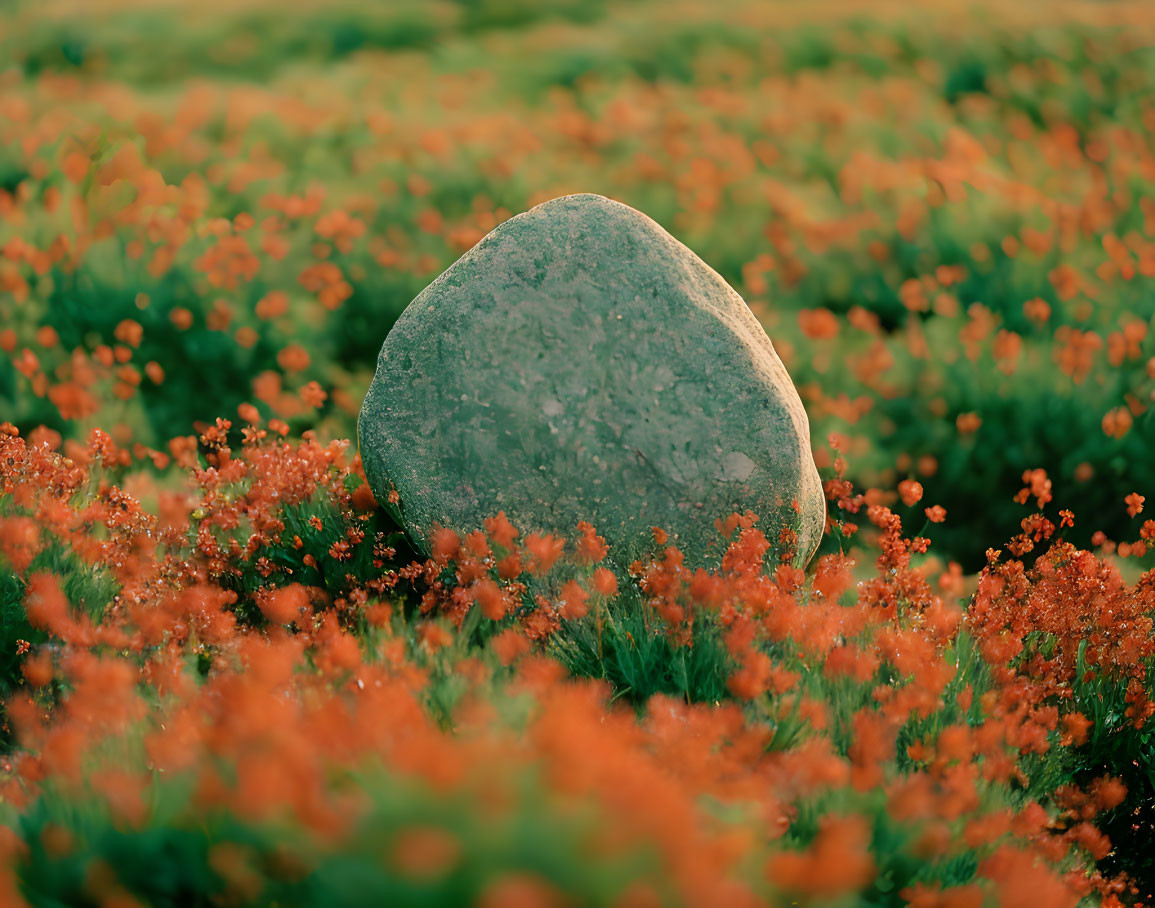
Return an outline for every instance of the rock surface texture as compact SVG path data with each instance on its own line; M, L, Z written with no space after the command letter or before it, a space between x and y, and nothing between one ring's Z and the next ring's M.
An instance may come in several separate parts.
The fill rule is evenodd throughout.
M578 520L589 520L610 543L610 558L622 567L652 546L651 526L664 528L694 566L720 545L714 521L732 512L752 510L777 553L783 526L795 533L795 564L807 562L824 532L825 501L809 445L809 424L798 394L764 331L739 295L711 268L651 219L630 207L595 194L556 198L498 226L410 303L385 340L359 419L359 445L370 485L380 502L395 488L407 527L422 546L435 523L469 533L501 509L522 532L554 532L572 539Z

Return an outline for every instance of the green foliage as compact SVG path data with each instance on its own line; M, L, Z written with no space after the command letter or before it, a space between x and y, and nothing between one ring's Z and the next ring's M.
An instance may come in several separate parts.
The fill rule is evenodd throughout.
M528 776L514 795L518 809L497 822L485 819L474 795L446 796L418 782L370 770L352 774L347 781L366 798L361 820L348 849L328 851L290 823L248 821L220 811L206 818L195 809L195 793L185 784L157 777L151 792L156 820L142 829L112 817L98 799L50 792L18 819L21 836L31 844L22 871L22 887L34 906L101 905L101 889L123 891L155 908L217 905L223 901L292 906L385 904L417 908L475 903L488 882L508 871L556 881L585 905L609 905L611 894L650 861L643 853L587 866L572 859L590 829L590 817L577 815L564 825L547 821L536 805L540 784ZM444 872L423 873L405 865L406 834L432 832L446 838L451 846Z
M672 638L670 630L644 601L634 587L576 621L567 621L550 642L550 650L574 676L606 679L613 687L615 699L623 698L641 708L655 693L673 696L692 703L716 703L728 696L726 683L735 666L722 639L722 632L714 615L702 613L695 622L690 643L680 645Z

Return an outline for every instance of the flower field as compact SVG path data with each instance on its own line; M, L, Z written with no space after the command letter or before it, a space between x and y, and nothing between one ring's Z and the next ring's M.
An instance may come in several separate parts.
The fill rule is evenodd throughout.
M183 905L778 906L965 908L1151 904L1155 895L1155 527L1143 496L1155 493L1155 7L1141 0L910 4L739 0L394 0L390 3L247 0L12 0L0 4L0 883L0 905ZM806 570L768 557L779 532L750 513L720 515L711 563L691 568L659 527L649 555L618 571L595 525L543 536L493 514L482 532L407 538L396 501L375 501L357 456L356 421L384 335L411 299L494 226L540 202L572 192L597 192L645 211L739 290L771 338L805 404L828 503L826 537Z

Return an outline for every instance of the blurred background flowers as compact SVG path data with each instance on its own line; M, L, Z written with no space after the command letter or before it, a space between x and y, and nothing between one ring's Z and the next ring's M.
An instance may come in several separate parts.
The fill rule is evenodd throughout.
M148 466L217 415L275 418L331 436L349 436L382 338L399 312L424 285L500 220L559 193L596 190L646 211L699 253L743 294L770 334L808 405L820 467L833 433L853 479L868 485L915 477L952 517L936 542L969 569L980 567L986 545L1018 525L1010 495L1027 467L1045 467L1081 520L1075 536L1122 533L1121 494L1151 485L1155 371L1148 325L1155 310L1155 164L1150 137L1155 126L1155 12L1147 2L859 3L464 0L457 2L177 2L8 0L0 43L0 411L23 429L64 444L100 424Z

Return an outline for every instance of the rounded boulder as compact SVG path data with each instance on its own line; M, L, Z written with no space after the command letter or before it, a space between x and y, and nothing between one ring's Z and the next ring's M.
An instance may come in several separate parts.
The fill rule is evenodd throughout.
M663 528L692 564L704 563L720 546L715 521L735 512L755 512L776 556L786 552L797 565L809 561L824 531L825 501L810 447L808 420L795 388L766 334L739 295L712 268L650 218L623 204L588 193L553 199L499 225L412 301L387 335L359 418L358 437L365 472L379 501L395 489L407 529L423 548L436 524L468 534L501 510L522 533L545 532L572 537L578 521L590 521L610 544L610 558L623 567L653 546L651 527Z

